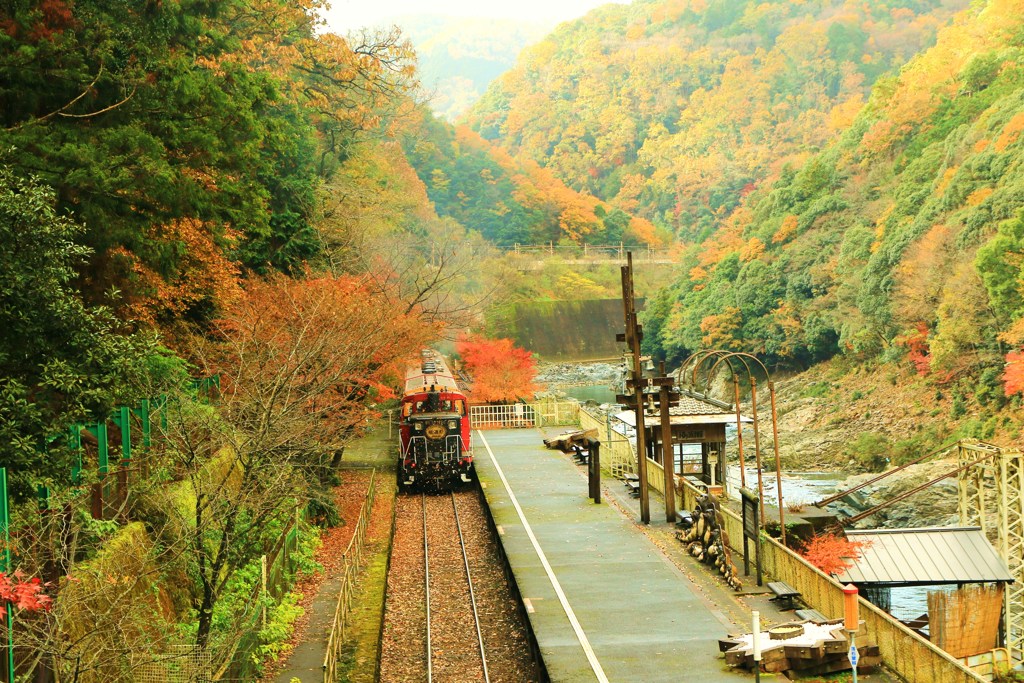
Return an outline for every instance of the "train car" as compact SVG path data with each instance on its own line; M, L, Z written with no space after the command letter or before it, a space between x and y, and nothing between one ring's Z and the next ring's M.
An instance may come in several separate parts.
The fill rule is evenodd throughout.
M422 353L420 366L409 368L401 401L400 424L400 453L398 467L398 483L400 489L445 491L473 481L473 461L471 443L471 429L467 401L453 373L440 355L428 350Z

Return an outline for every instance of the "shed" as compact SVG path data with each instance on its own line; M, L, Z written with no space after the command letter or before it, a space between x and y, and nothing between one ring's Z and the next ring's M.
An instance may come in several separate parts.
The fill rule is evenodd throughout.
M1004 562L989 542L979 527L931 527L933 528L898 529L848 530L846 534L851 542L864 542L858 559L847 559L851 566L836 578L840 581L867 587L888 587L980 583L1010 583L1014 580Z
M919 632L952 656L964 659L992 651L1000 642L1000 625L1004 602L1004 585L1014 581L1004 562L979 527L932 527L934 528L855 530L847 531L848 541L863 542L858 559L846 559L851 565L837 577L839 581L856 584L868 600L888 611L891 607L891 589L924 586L958 586L953 592L940 589L927 592L927 613L904 620L905 625Z

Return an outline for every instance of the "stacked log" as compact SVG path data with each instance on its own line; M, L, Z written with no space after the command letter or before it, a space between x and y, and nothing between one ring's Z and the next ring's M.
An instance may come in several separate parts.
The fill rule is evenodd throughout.
M573 452L574 446L586 450L589 446L588 440L593 440L597 438L597 429L589 429L587 430L579 430L567 433L553 439L545 439L544 444L547 448L559 450L565 453Z
M820 675L852 669L848 656L850 645L841 621L837 620L823 624L817 624L808 621L788 623L772 628L760 634L761 652L760 670L771 673L785 672L792 678L801 675ZM726 661L730 666L753 670L755 663L753 658L752 635L748 633L719 640L719 650L725 653ZM858 671L871 669L881 663L879 648L875 643L862 639L858 644Z
M718 499L711 495L704 495L699 498L692 514L693 523L688 531L678 531L675 536L687 546L687 551L701 562L712 565L721 573L728 585L738 592L742 587L738 570L731 560L728 537L726 533Z

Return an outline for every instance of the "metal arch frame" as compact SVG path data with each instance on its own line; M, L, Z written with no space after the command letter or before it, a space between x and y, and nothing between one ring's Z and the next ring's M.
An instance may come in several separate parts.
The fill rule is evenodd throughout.
M1018 660L1024 658L1024 454L1019 450L1001 448L985 442L962 440L957 444L957 459L960 466L975 465L961 471L958 476L958 509L961 525L980 526L987 538L995 537L997 549L1015 580L1006 586L1004 596L1004 630L1007 649L1012 657ZM995 496L996 515L986 514L986 502Z
M702 365L709 359L713 357L719 357L714 366L715 368L721 360L725 359L730 370L734 386L734 404L736 415L738 457L740 465L740 473L741 487L745 487L745 465L743 447L742 427L740 411L740 402L739 379L732 362L729 358L734 352L719 349L700 351L688 357L682 364L677 372L677 384L682 388L684 371L691 360L696 359L691 375L690 387L697 387L697 373ZM708 393L711 375L711 371L705 374L704 393ZM744 359L740 358L747 370L749 375L749 367ZM723 451L722 458L726 457Z
M747 370L751 386L752 407L754 423L755 455L758 471L758 490L761 519L763 524L765 517L764 512L762 474L763 469L760 451L758 418L757 411L757 392L756 379L744 359L748 358L760 366L767 380L770 394L774 452L781 542L786 545L786 531L784 517L784 504L781 480L781 466L778 439L776 399L774 383L769 372L763 362L754 355L744 352L733 352L719 359L711 369L709 375L713 373L718 364L732 357L738 357L744 364Z

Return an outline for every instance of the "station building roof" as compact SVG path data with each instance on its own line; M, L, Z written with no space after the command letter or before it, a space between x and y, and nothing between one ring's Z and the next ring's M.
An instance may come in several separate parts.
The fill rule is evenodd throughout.
M729 404L688 390L681 390L679 394L679 405L669 408L670 424L675 425L725 424L735 423L736 419L735 408ZM635 426L635 413L631 409L618 414L617 418L631 426ZM645 420L650 427L651 419L660 420L660 413L656 407L652 409L650 405L645 412ZM752 419L742 415L741 420L744 423L751 423Z
M859 559L846 559L852 565L836 578L841 582L861 585L900 586L1006 582L1014 580L1003 561L979 527L935 527L931 528L903 529L850 530L845 533L850 541L866 543L859 550Z

